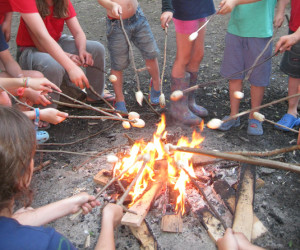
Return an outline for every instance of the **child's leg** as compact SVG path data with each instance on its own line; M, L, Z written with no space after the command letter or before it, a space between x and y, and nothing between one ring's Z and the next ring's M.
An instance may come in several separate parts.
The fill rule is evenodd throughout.
M288 96L294 95L295 94L300 93L300 78L297 78L289 77L288 88ZM290 99L289 100L288 105L288 109L287 113L293 115L293 116L297 117L297 108L299 100L299 97L295 97Z
M234 92L237 91L241 91L242 89L242 80L240 79L231 79L229 82L229 87L230 103L231 109L230 116L232 116L238 113L239 111L240 99L235 98L234 96Z
M125 100L123 92L123 71L111 70L111 74L116 76L117 78L117 79L113 84L114 91L116 96L115 101L118 102L124 102Z
M148 71L152 78L153 84L154 89L157 91L161 90L160 89L160 83L159 68L157 59L155 58L156 59L145 60Z
M251 86L251 108L255 108L261 105L263 99L265 87L260 87L252 85ZM251 119L254 119L253 114L255 112L251 112L249 115L250 120ZM259 110L254 111L257 112L259 112Z

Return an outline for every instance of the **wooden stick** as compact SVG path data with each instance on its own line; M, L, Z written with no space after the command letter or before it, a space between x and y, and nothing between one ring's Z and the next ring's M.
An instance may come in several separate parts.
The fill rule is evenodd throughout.
M166 62L166 57L167 45L168 29L169 28L165 27L165 36L164 51L164 56L163 65L161 77L161 84L160 89L161 87L161 93L163 93L163 82L165 70Z
M194 177L192 177L188 171L187 171L183 165L177 162L175 162L175 164L178 168L182 170L188 175L190 180L191 180L196 188L200 191L201 195L202 195L217 219L219 220L224 228L225 230L227 227L227 226L225 222L218 212L211 203L208 199L208 198L205 193L203 189L199 186Z
M300 133L296 130L281 124L279 124L273 121L269 120L265 118L264 117L264 121L266 121L272 124L286 129L290 131L296 133Z
M94 94L107 104L112 110L116 110L115 109L106 99L96 92L92 86L90 84L90 88L89 88L93 94Z
M142 173L145 167L148 162L149 161L144 160L143 163L143 164L139 170L137 174L133 180L127 188L126 191L118 201L117 204L119 205L123 205L124 201L129 194L129 192L130 192L132 188L135 184L139 177Z
M300 93L299 93L297 94L296 94L279 99L263 105L247 110L232 116L231 116L227 119L223 121L223 123L227 122L233 119L235 119L239 117L252 112L269 106L282 102L291 98L297 97L300 96Z
M225 153L241 155L246 156L255 156L264 157L268 156L277 155L283 153L291 152L292 151L298 150L300 149L300 145L295 145L287 148L277 149L270 151L265 152L255 151L241 151L225 152Z
M127 138L130 145L133 145L135 142L135 140L130 137L127 133L124 133L123 136Z
M34 172L38 171L50 164L52 162L49 160L47 161L46 161L42 163L38 166L33 169L33 173Z
M278 169L300 173L300 167L292 164L279 162L271 160L265 159L256 158L252 157L248 157L240 155L231 154L217 151L212 151L204 150L197 148L181 147L173 146L174 150L179 151L192 153L206 155L213 156L217 158L225 159L229 160L242 162L255 165L259 165L265 167Z
M112 178L99 192L95 197L95 199L99 198L99 197L111 184L122 176L132 167L133 167L138 160L140 160L140 157L138 157L136 161L130 166L122 170L120 174ZM83 212L83 211L81 208L78 212L70 216L70 219L73 220ZM120 205L122 204L117 204Z
M151 110L158 116L160 116L160 113L157 112L149 102L147 98L144 96L143 95L143 100L147 103Z
M83 109L94 110L91 108L83 105L77 104L67 103L59 101L52 99L51 102L52 102L59 105L73 108ZM97 107L97 108L107 112L114 113L120 113L122 115L126 115L128 114L123 112L110 109L101 107Z
M142 72L149 69L147 68L149 67L145 67L135 70L138 72Z
M89 153L85 152L87 153L75 152L68 151L58 150L41 150L37 149L36 152L45 153L59 153L72 154L76 155L89 156L97 156L94 154Z
M81 101L75 99L63 93L53 90L53 93L55 93L63 96L67 98L68 99L72 100L73 102L78 103L84 106L88 107L93 110L108 116L115 116L98 108L92 106Z
M70 115L66 118L73 119L83 119L100 120L110 120L123 121L127 121L131 123L137 122L135 120L131 120L124 118L123 118L116 116L74 116Z

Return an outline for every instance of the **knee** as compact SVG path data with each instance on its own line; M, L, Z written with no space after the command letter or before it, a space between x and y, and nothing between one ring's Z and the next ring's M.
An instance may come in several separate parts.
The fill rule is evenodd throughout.
M31 70L29 74L26 75L33 78L43 78L44 76L45 75L41 72L35 70Z

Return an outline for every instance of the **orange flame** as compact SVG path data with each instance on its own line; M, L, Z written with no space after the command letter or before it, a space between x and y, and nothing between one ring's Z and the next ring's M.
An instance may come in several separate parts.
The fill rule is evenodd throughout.
M154 176L155 176L154 169L155 161L163 159L166 159L168 163L168 180L171 186L173 186L174 190L178 190L179 194L176 205L176 211L181 213L183 215L185 211L184 203L185 197L185 189L186 185L189 181L189 176L182 170L175 165L179 165L187 170L191 176L196 177L191 162L192 154L190 153L175 151L173 156L171 156L165 151L162 139L165 139L167 135L165 118L162 114L161 121L157 126L157 129L153 136L152 142L146 143L142 140L134 144L131 149L129 155L123 157L122 161L117 163L114 168L114 175L118 175L122 171L129 169L120 179L128 178L128 180L133 179L143 164L142 155L146 154L150 154L150 160L146 165L143 171L139 177L133 189L130 193L132 197L132 203L128 206L132 206L140 196L147 188L150 181L155 181ZM190 143L187 137L183 137L178 141L177 146L193 147L194 148L199 146L204 139L200 134L194 131L192 136L192 140ZM203 123L200 127L202 132L203 127Z

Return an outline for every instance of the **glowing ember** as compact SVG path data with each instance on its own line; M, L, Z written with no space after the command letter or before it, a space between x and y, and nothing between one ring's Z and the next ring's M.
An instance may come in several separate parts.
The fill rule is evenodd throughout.
M150 155L150 160L146 165L142 173L139 177L133 189L130 194L132 198L132 202L129 206L133 205L138 198L142 195L147 188L149 183L155 181L154 176L155 176L154 167L156 161L164 159L168 161L168 180L170 184L170 187L179 192L179 196L177 197L176 212L184 214L185 210L184 206L184 202L186 194L185 191L186 185L189 181L189 178L185 171L179 169L176 164L185 169L195 178L195 175L192 164L190 162L192 157L191 153L175 151L172 157L164 148L163 138L164 140L167 135L165 120L165 116L162 114L161 121L157 126L157 131L154 133L152 142L146 143L142 140L134 144L130 151L130 153L117 162L114 168L114 177L124 170L129 170L119 179L124 179L131 181L136 175L143 164L143 155L148 154ZM204 139L200 134L194 131L192 137L192 141L189 142L188 138L183 137L178 141L177 146L191 147L195 148L199 146ZM201 132L203 128L203 123L200 126Z

